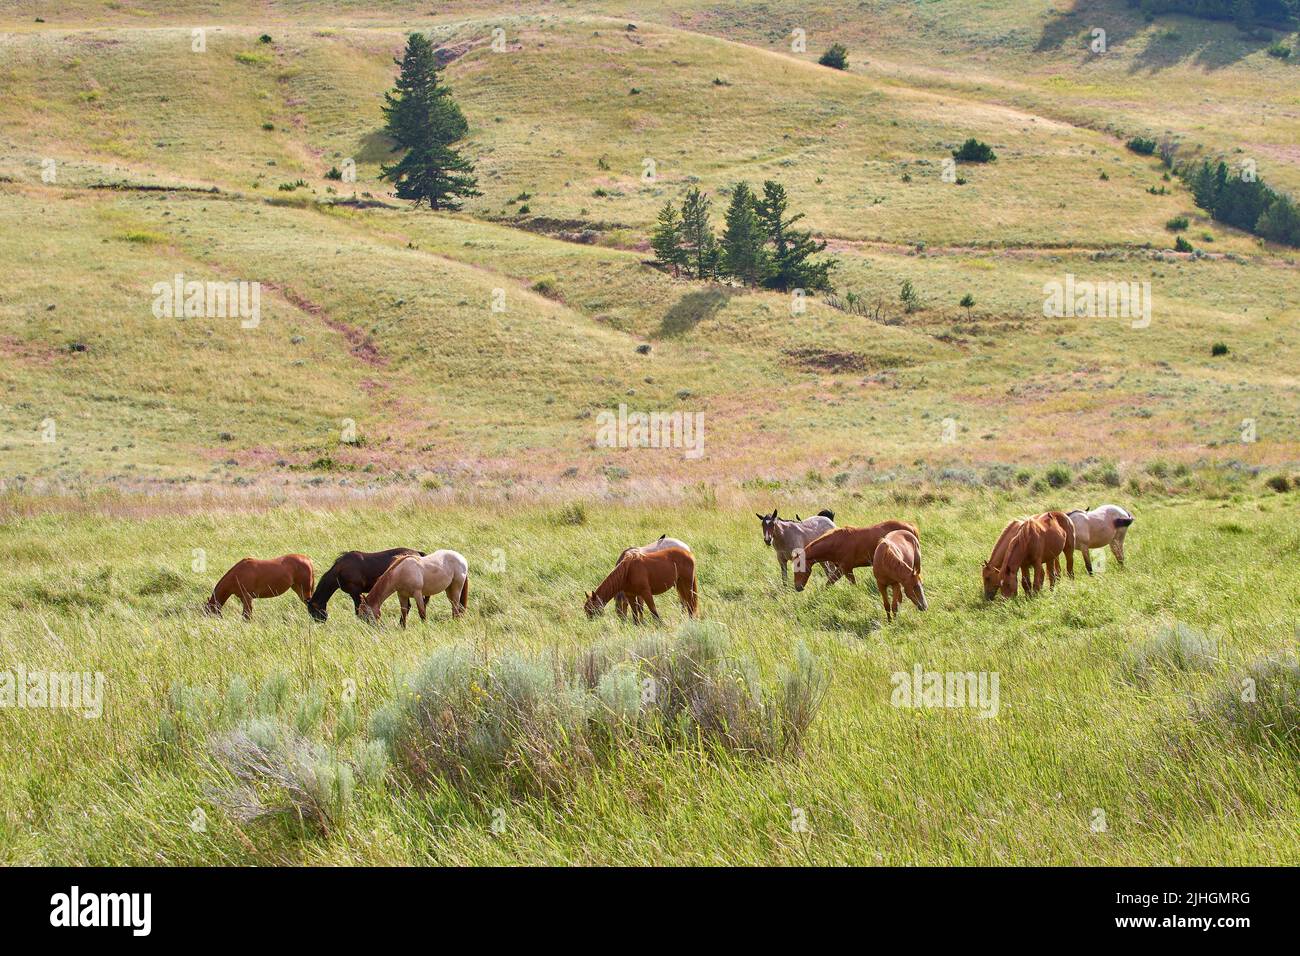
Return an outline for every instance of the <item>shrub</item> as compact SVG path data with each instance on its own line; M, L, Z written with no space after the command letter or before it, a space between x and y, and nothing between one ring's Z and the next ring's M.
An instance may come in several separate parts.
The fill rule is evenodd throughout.
M554 523L564 526L580 526L586 524L587 516L584 506L580 503L575 502L567 505L556 514Z
M1173 231L1179 231L1186 230L1189 225L1189 219L1185 216L1178 216L1170 219L1166 222L1166 229Z
M721 628L690 622L672 637L651 637L627 646L597 646L569 659L509 653L486 660L467 647L437 649L408 681L405 693L375 715L372 730L411 781L419 785L449 784L464 793L483 794L503 788L513 795L560 795L568 791L593 768L619 752L646 746L715 749L768 758L797 753L825 693L828 679L822 667L801 644L792 666L772 689L763 689L750 662L728 658Z
M1300 748L1300 665L1293 654L1263 656L1233 676L1204 702L1197 707L1197 715L1202 722L1218 724L1249 744L1279 745L1293 749Z
M1069 468L1064 465L1057 464L1048 468L1043 477L1049 486L1054 489L1058 489L1069 485L1071 481L1072 476Z
M972 137L967 139L959 149L953 150L953 157L960 162L985 163L996 160L996 155L990 146Z
M1128 141L1126 145L1132 151L1141 155L1151 155L1156 151L1157 144L1154 139L1135 136Z
M1265 483L1267 487L1276 492L1283 493L1289 491L1292 487L1290 479L1285 475L1273 475L1268 478Z
M824 52L819 59L818 64L840 70L846 70L848 66L848 55L846 47L839 43L835 43Z
M920 308L920 299L919 295L916 291L911 280L905 280L901 286L900 295L900 301L907 313L912 313L916 311Z
M262 34L259 38L259 42L263 44L268 44L272 43L272 37L267 34Z
M1187 239L1180 235L1176 239L1174 247L1174 251L1184 253L1189 253L1194 252L1194 248L1190 242Z
M1267 49L1268 55L1276 58L1283 59L1289 58L1292 52L1290 48L1284 44L1280 43L1275 43Z
M1212 671L1218 662L1218 648L1215 640L1181 622L1176 622L1171 626L1165 627L1152 639L1130 648L1127 665L1129 677L1139 683L1146 683L1160 671Z
M335 166L331 166L331 168L326 172L325 176L326 180L341 181L343 176L342 172Z
M1212 346L1211 353L1214 357L1225 355L1229 353L1229 347L1224 342L1215 342Z
M558 279L553 275L548 274L540 277L533 282L531 286L532 290L544 296L553 297L558 297Z

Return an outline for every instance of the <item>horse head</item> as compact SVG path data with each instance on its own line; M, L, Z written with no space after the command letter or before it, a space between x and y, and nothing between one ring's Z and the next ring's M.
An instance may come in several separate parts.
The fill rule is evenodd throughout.
M917 573L903 582L903 588L906 595L920 611L926 611L929 606L924 592L921 573Z
M308 601L307 606L308 612L311 618L319 622L323 622L327 621L327 610L324 606Z
M762 529L765 545L770 546L773 544L773 537L775 526L777 520L777 509L774 508L773 512L769 515L756 513L756 517L761 521Z
M605 602L601 599L593 592L590 592L585 595L584 610L588 618L593 618L603 612Z
M982 567L982 577L985 600L994 600L1002 581L1002 572L990 562L986 560Z

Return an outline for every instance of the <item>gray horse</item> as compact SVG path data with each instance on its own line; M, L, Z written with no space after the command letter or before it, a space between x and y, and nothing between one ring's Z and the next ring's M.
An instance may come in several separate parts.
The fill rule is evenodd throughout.
M765 544L774 548L781 569L783 586L788 584L788 562L809 543L836 527L832 510L824 510L807 519L801 519L796 515L796 520L780 519L776 508L770 515L756 514L761 523ZM838 570L823 564L829 583L833 584L840 575Z

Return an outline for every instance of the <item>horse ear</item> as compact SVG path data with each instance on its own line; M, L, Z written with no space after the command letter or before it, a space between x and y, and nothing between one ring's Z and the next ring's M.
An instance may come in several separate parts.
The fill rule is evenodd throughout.
M766 516L759 513L755 513L755 517L762 521L766 521Z

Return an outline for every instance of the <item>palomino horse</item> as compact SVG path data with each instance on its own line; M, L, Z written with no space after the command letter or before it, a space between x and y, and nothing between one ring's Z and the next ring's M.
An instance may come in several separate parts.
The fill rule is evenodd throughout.
M807 519L779 519L776 508L770 515L756 514L762 525L762 530L765 544L773 548L781 568L783 586L788 583L787 565L794 553L825 533L835 528L833 511L824 510ZM828 566L823 566L831 584L840 576Z
M918 538L911 532L899 529L888 533L880 541L873 555L872 569L885 609L887 622L897 616L903 592L920 611L925 611L928 606L921 579L921 558Z
M616 564L621 562L630 554L636 552L644 553L657 551L675 547L692 554L693 552L689 545L679 539L667 537L666 535L662 535L654 542L646 546L626 548L620 555ZM616 610L620 618L626 617L630 604L625 594L621 592L616 596Z
M1067 572L1073 577L1072 553L1075 546L1073 525L1063 512L1053 511L1024 519L1007 544L1006 553L1001 566L1001 592L1006 598L1014 597L1017 592L1017 580L1030 567L1033 571L1033 591L1037 594L1041 589L1045 570L1050 583L1050 587L1054 588L1059 571L1059 559L1063 553L1066 557Z
M327 603L334 593L340 589L353 598L355 610L359 611L362 597L373 588L376 582L397 557L411 555L423 557L425 553L407 548L394 548L378 552L349 551L339 556L331 567L320 579L307 605L310 616L319 621L327 620Z
M656 619L660 619L653 598L675 586L681 603L691 617L698 617L698 587L696 578L694 556L688 551L675 546L661 550L645 552L634 549L624 557L594 591L586 595L584 610L589 618L601 613L607 603L621 593L626 595L630 603L634 623L641 623L644 606Z
M1123 543L1128 528L1134 521L1133 516L1124 509L1111 503L1087 511L1075 510L1067 513L1074 527L1076 547L1082 552L1088 575L1092 574L1090 550L1109 547L1122 567L1124 562Z
M314 572L310 558L300 554L290 554L271 559L245 558L236 563L218 582L205 606L206 611L221 617L221 608L232 595L237 596L243 605L243 616L246 621L252 618L252 600L279 596L292 588L304 602L308 601L313 590Z
M824 563L831 567L848 579L850 583L857 583L851 572L857 567L871 566L877 546L888 533L897 530L904 530L919 538L919 532L914 525L898 520L890 520L866 527L847 527L834 529L822 535L804 547L796 557L794 585L796 591L803 591L815 564Z
M412 597L422 621L426 620L427 599L439 592L445 593L451 605L453 618L461 616L468 605L468 565L466 559L457 552L443 549L426 556L406 555L398 557L380 577L362 601L357 613L363 619L377 623L381 615L381 606L394 592L398 593L401 608L400 625L405 628Z

